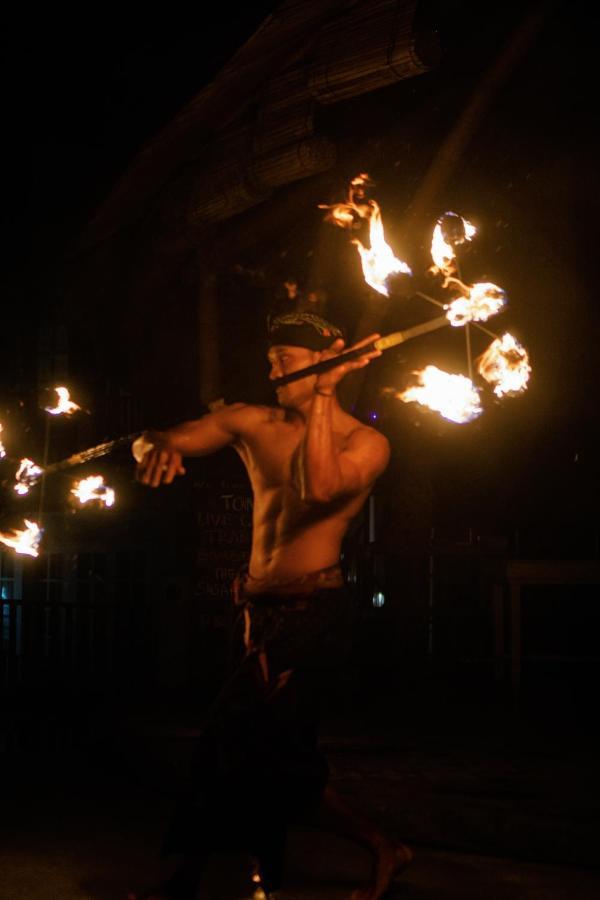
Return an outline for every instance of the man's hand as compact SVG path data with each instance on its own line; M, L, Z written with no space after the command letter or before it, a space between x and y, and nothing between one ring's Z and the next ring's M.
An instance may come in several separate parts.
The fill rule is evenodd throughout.
M322 394L334 393L336 386L342 378L350 372L367 366L371 360L381 355L381 350L371 349L356 359L352 360L330 370L316 377L315 391ZM331 359L343 353L371 344L381 336L376 333L356 343L352 347L346 348L343 339L336 339L329 348L321 352L320 356L321 360Z
M159 435L151 433L145 438L151 446L136 467L136 479L142 483L156 488L162 484L170 484L177 475L184 475L186 470L182 465L182 456L180 452L170 449L165 441Z

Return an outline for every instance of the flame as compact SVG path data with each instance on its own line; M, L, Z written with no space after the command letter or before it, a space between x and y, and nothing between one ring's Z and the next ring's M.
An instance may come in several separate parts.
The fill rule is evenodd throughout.
M318 208L328 210L325 220L340 227L350 229L358 228L360 224L359 219L369 219L371 212L371 201L367 199L366 188L373 185L367 173L361 173L350 181L346 202L334 204L319 204Z
M454 213L448 212L439 218L434 228L431 249L432 258L436 267L443 271L449 269L456 256L454 246L471 240L476 233L476 228L468 221ZM448 217L452 217L461 221L464 237L455 238L454 241L446 240L444 233L444 219Z
M525 390L532 370L530 365L527 351L508 331L501 338L495 339L481 357L478 364L478 371L485 380L494 386L494 393L499 397L508 394L515 393Z
M0 441L0 459L4 458L6 455L6 451L4 446L1 440ZM3 427L1 423L0 424L0 434L3 430Z
M25 519L25 529L16 529L9 533L0 532L0 541L20 554L26 554L34 557L38 557L38 550L42 535L42 529L35 523Z
M388 297L389 293L386 283L390 275L399 273L412 274L410 267L404 262L395 257L392 249L385 241L382 218L378 204L374 200L370 201L372 211L369 219L370 239L370 248L366 249L358 239L352 240L360 253L365 280L374 290Z
M419 378L419 384L411 387L401 393L396 393L397 398L407 402L416 402L438 412L445 418L460 424L471 421L482 413L478 392L471 380L464 376L451 374L443 371L432 365L428 365L425 369L413 373Z
M14 489L18 494L23 495L27 494L30 488L36 484L43 472L42 468L29 459L25 458L21 460L20 466L16 473L15 478L16 482Z
M319 208L328 210L325 220L344 228L353 229L358 227L361 219L369 221L369 231L370 247L366 249L360 240L353 239L361 257L363 271L366 282L376 291L386 296L390 295L385 281L392 275L402 273L411 275L412 271L406 263L396 258L392 249L385 241L383 224L379 205L375 200L366 198L365 188L372 185L368 174L362 172L351 181L346 202L330 205L320 204Z
M337 204L330 208L330 211L326 218L328 220L342 228L352 228L356 220L356 215L360 216L356 208L353 204ZM324 208L322 205L320 208Z
M58 415L63 414L70 415L81 408L79 406L70 400L70 394L68 389L64 386L60 386L53 389L58 393L58 399L56 407L46 407L44 410L53 415Z
M441 226L438 221L434 229L431 250L431 254L435 265L441 270L446 269L455 258L455 254L452 246L445 241L443 237Z
M476 283L470 287L466 287L456 279L450 278L448 281L459 285L467 291L467 295L459 298L446 305L447 316L452 326L460 327L471 321L487 321L489 317L498 313L506 304L506 294L501 288L491 283Z
M104 484L103 476L98 475L94 476L90 476L75 483L71 493L79 500L82 505L91 501L98 501L106 507L111 507L115 501L115 491Z

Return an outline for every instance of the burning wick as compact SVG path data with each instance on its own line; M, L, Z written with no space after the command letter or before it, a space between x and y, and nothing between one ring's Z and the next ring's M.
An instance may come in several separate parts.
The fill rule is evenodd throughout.
M506 304L506 294L501 288L491 283L476 283L469 288L457 279L449 278L447 283L452 283L467 291L466 296L460 297L445 306L447 310L447 317L453 327L461 327L472 321L476 322L487 321L489 317L498 313Z
M38 557L38 550L43 532L36 523L24 519L25 529L16 529L11 533L0 532L0 541L20 554L25 554L34 557Z
M347 202L333 205L322 204L318 207L329 211L325 219L341 227L355 229L362 219L369 221L369 231L370 247L366 248L358 238L352 240L360 254L365 281L379 293L389 297L387 281L392 274L412 274L410 267L400 259L396 258L392 249L385 240L381 211L377 202L373 199L367 200L365 194L365 187L371 184L368 174L360 174L351 183Z
M469 222L453 212L446 212L438 220L434 228L431 249L431 253L434 264L434 268L447 274L451 274L454 268L453 263L456 257L454 248L458 245L471 240L476 233L476 228Z
M0 441L0 459L4 458L6 455L6 451L4 446L1 440ZM3 427L1 423L0 424L0 434L3 430Z
M43 469L29 459L24 457L21 461L20 466L16 473L15 477L16 483L13 489L20 495L26 495L29 491L37 482L43 473Z
M58 395L57 407L46 407L44 410L53 415L59 415L63 414L70 415L81 408L79 406L70 400L70 394L68 389L62 385L54 389Z
M98 501L101 506L110 507L115 503L115 491L104 484L103 476L99 475L95 476L90 476L77 482L70 492L79 500L82 505L89 502Z
M392 274L412 274L410 267L404 262L395 257L392 248L385 242L383 224L379 207L375 201L371 201L372 213L369 220L370 236L370 249L365 248L357 238L352 241L357 247L361 258L364 277L366 282L375 290L386 296L390 296L386 281Z
M494 393L499 397L508 394L517 393L526 389L532 369L530 365L527 350L508 332L492 343L480 358L478 365L478 370L481 376L489 383L494 386Z
M460 424L471 421L482 413L478 392L471 380L464 376L451 374L443 371L430 364L424 369L414 373L420 382L401 393L391 391L396 397L404 402L416 402L438 412L445 418Z
M355 230L361 227L361 220L369 219L371 211L370 201L367 197L367 188L375 186L367 173L361 173L353 179L350 183L346 202L331 205L325 204L319 204L319 208L329 210L324 220L343 228Z

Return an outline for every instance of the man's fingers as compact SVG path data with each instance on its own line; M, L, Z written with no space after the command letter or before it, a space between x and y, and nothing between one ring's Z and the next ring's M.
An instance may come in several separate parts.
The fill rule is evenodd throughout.
M137 476L139 481L144 484L149 484L155 456L157 451L153 450L144 455L142 462L138 465L137 472Z
M344 349L345 343L342 339L335 339L329 347L324 350L320 351L320 357L321 361L330 359L342 353Z
M152 472L150 482L149 482L152 487L158 487L163 479L164 474L168 467L168 463L169 455L167 451L161 451L157 454L155 463Z
M165 473L163 481L164 484L171 484L177 474L180 474L181 466L179 454L173 453L168 463L166 472Z
M382 336L378 333L373 333L367 337L362 339L353 345L349 350L357 349L362 346L372 343Z
M137 480L152 487L157 487L163 484L170 484L177 475L183 475L187 472L182 463L181 454L168 451L158 451L154 450L145 455L142 463L136 467L136 476Z

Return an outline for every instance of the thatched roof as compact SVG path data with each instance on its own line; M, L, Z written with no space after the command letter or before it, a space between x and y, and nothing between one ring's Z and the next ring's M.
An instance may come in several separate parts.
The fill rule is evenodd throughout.
M119 232L123 228L151 215L157 219L159 233L177 235L192 246L198 230L226 219L269 198L278 187L332 167L337 156L333 141L315 132L314 110L418 74L428 68L426 56L413 30L416 0L383 0L355 2L348 0L284 0L226 65L135 158L89 225L80 245L88 247Z

